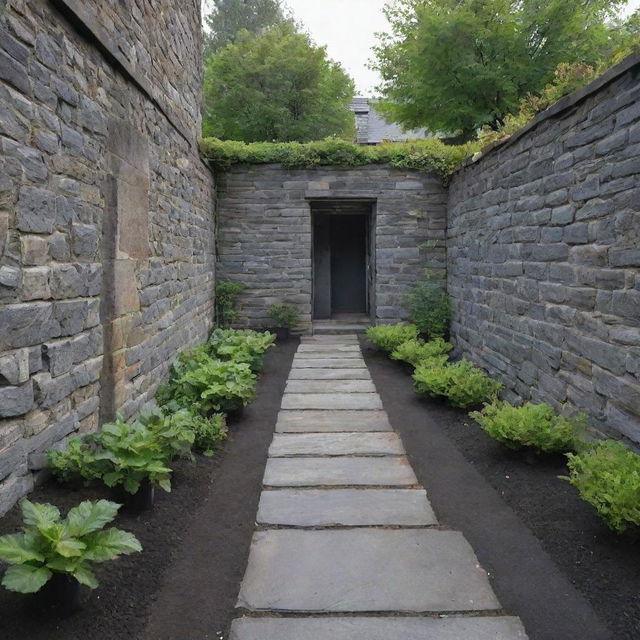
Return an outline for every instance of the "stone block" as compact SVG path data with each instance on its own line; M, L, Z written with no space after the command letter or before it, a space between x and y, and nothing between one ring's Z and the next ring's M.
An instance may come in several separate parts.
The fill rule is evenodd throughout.
M114 274L113 313L116 317L132 312L140 310L140 303L135 273L136 263L132 260L115 260L113 264Z
M0 334L0 350L24 347L38 344L52 337L58 330L58 326L52 315L52 306L48 303L32 302L23 304L7 305L0 305L0 326L2 330Z
M3 353L0 357L0 384L18 385L26 382L29 378L29 349L19 349L11 352Z
M132 172L127 181L118 180L117 185L117 238L118 257L128 257L136 259L145 259L149 257L149 178L140 172Z
M319 410L317 409L340 410L379 410L383 409L382 403L377 393L328 393L320 394L304 393L298 394L292 393L288 393L284 395L282 402L282 409Z
M55 378L70 371L74 362L74 351L72 341L67 340L53 342L43 344L42 349L44 362L48 367L51 377Z
M0 286L12 289L14 289L18 287L20 283L21 273L20 269L4 265L0 269Z
M96 227L82 224L73 224L71 227L71 232L72 248L74 255L80 258L95 258L98 248L98 237Z
M36 235L22 235L20 239L22 264L25 266L41 266L45 264L49 258L49 245L47 239Z
M286 386L285 392L288 393L356 393L376 393L376 388L372 381L368 380L290 380Z
M30 411L34 405L34 393L32 381L29 381L19 386L0 386L0 417L7 418L23 415Z
M50 271L49 267L42 266L40 267L32 267L24 269L22 273L22 297L24 301L37 300L35 299L44 300L51 298L51 294L49 281Z
M33 187L22 187L19 192L18 202L16 209L16 223L19 230L25 232L50 234L53 231L55 219L55 193L44 189Z
M405 453L402 443L398 435L392 432L370 433L355 432L357 433L322 433L284 434L276 433L269 450L269 457L316 456L349 456L353 455L368 456L401 455Z

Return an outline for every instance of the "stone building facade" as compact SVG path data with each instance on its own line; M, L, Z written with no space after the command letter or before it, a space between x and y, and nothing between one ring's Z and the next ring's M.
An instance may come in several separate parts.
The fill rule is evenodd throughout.
M213 212L214 190L212 174L199 158L201 71L199 0L132 0L83 2L79 0L6 0L0 4L0 513L30 489L44 463L44 452L74 434L91 431L120 411L127 417L152 398L177 349L205 339L213 320L214 245Z

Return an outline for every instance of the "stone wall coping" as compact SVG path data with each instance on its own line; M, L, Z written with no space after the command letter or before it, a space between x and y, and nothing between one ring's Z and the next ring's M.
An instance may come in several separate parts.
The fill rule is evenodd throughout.
M469 167L481 162L484 158L497 149L505 148L516 142L544 121L557 117L585 100L636 67L640 70L640 53L635 53L609 69L604 73L585 86L564 97L534 117L531 121L507 138L491 143L481 150L479 154L463 163L454 175Z

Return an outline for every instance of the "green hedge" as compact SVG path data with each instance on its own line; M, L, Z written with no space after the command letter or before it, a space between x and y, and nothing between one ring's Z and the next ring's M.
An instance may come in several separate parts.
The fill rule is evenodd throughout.
M311 168L321 166L353 167L374 164L388 164L398 168L415 169L436 172L445 182L461 163L478 149L476 143L458 146L447 145L437 139L419 140L402 143L389 143L372 146L364 146L337 139L306 143L291 142L287 143L247 143L235 141L224 141L214 138L208 138L200 141L200 151L213 167L224 170L235 164L281 164L286 168Z

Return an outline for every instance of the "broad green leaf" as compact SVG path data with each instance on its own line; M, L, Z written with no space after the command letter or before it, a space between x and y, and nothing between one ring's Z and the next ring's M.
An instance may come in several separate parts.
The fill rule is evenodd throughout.
M49 528L60 520L60 512L55 506L46 503L40 504L31 502L26 499L21 502L24 523L36 527L40 530Z
M59 556L54 558L47 562L46 566L53 571L61 573L72 573L75 569L77 565L80 560L78 557L70 557L70 558Z
M2 581L2 585L9 590L21 593L34 593L40 590L45 583L51 578L52 572L45 567L35 567L23 564L8 567Z
M116 517L119 507L116 503L105 500L100 500L96 502L85 501L69 511L66 521L68 535L74 537L80 537L86 534L102 529L104 525L110 522Z
M0 537L0 558L11 564L19 564L31 561L44 561L44 557L34 545L34 541L33 537L26 534L12 534Z
M97 562L103 562L114 558L119 555L140 552L142 548L141 544L133 534L114 528L107 529L109 530L96 532L87 536L86 540L87 544L87 551L85 555L85 559Z
M135 494L140 487L140 481L136 478L130 475L124 479L123 485L126 491L131 494Z
M170 493L171 491L171 483L169 478L161 478L157 480L158 485L166 492Z
M116 486L118 484L122 481L122 473L118 471L114 471L116 472L111 472L103 475L102 479L105 484L110 487Z
M86 547L84 543L79 540L69 539L64 539L57 543L55 549L57 553L66 558L76 557L81 556Z
M80 564L75 570L72 574L76 579L80 583L92 589L97 588L99 584L94 574L90 568L84 564Z

